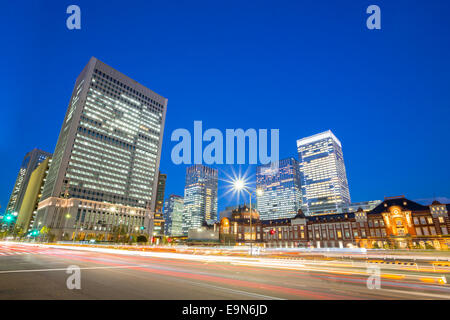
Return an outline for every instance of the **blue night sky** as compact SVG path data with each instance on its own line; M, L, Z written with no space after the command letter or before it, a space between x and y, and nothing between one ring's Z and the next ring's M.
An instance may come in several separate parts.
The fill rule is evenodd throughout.
M411 199L450 197L450 132L449 128L450 110L450 40L449 1L374 0L234 1L83 1L34 1L27 4L11 1L3 3L1 25L2 50L0 87L2 91L1 161L0 205L5 208L23 156L34 147L53 152L76 77L90 58L94 56L169 99L160 171L168 174L166 194L183 194L185 165L174 165L169 156L175 143L170 141L171 132L178 128L193 129L193 120L202 120L204 129L217 128L224 132L228 128L280 128L280 157L296 156L296 139L331 129L342 142L352 201L363 201L404 194ZM81 30L70 31L66 27L66 7L71 4L80 5L82 15ZM371 3L381 6L382 30L366 29L366 9ZM231 197L219 197L219 209L238 201ZM220 165L220 178L232 172L231 166ZM225 191L226 184L219 181L219 192Z

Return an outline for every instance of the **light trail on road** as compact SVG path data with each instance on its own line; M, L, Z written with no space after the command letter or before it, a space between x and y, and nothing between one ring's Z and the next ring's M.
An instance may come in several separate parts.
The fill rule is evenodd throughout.
M51 298L55 295L62 299L86 298L91 299L121 299L120 291L126 298L141 299L311 299L329 300L386 299L450 299L450 288L447 284L427 283L418 281L417 275L405 270L396 270L404 277L400 279L391 279L381 278L381 290L368 290L366 283L369 276L361 265L338 265L333 261L317 264L306 261L248 257L220 256L123 250L87 247L48 245L33 245L18 243L0 244L0 253L5 251L21 253L17 255L0 256L0 283L15 290L5 295L5 288L1 288L0 299L18 299L24 296L31 297ZM83 290L76 292L65 289L66 268L70 265L79 266L83 276ZM434 275L425 274L421 277L431 277Z

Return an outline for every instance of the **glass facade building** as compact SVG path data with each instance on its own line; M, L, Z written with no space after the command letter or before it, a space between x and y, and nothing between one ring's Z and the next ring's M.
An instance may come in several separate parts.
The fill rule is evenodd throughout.
M290 218L295 216L301 207L301 182L298 162L293 158L288 158L279 161L277 170L271 164L258 166L256 172L256 188L262 190L262 194L257 196L257 206L261 220L266 220L284 218Z
M37 210L39 201L42 194L43 188L49 168L51 164L51 157L47 157L32 173L30 177L29 181L19 212L16 223L16 227L20 228L25 232L30 231L31 227L33 224Z
M303 205L303 209L306 215L333 213L339 212L342 207L350 204L350 196L341 143L330 130L312 136L297 140L297 146L299 159L302 189Z
M342 212L345 213L349 213L356 212L360 209L361 209L365 212L371 211L373 209L383 202L380 200L370 200L372 201L367 201L351 203L351 204L343 208Z
M63 232L70 231L69 238L73 229L82 228L88 234L101 232L110 233L119 224L129 231L137 229L149 232L152 227L147 221L152 219L150 212L155 207L160 155L167 104L167 99L157 94L135 81L93 57L78 76L62 126L39 206L36 220L40 221L54 230Z
M186 175L184 197L183 233L184 235L188 234L189 229L193 229L200 228L205 221L217 219L218 201L217 195L218 185L218 170L202 165L194 165L187 168Z
M25 156L23 160L17 177L6 208L7 213L19 212L32 172L46 159L52 157L52 154L38 149L33 149L32 151L28 152Z
M159 172L158 177L158 181L156 197L155 208L155 212L162 212L163 210L164 200L166 181L167 179L167 175Z
M183 220L184 202L183 197L176 195L171 195L165 202L164 206L165 234L169 236L183 236Z
M165 190L167 175L159 172L158 179L155 207L154 212L153 235L156 236L164 236L164 224L165 222L163 216L163 212L164 198Z

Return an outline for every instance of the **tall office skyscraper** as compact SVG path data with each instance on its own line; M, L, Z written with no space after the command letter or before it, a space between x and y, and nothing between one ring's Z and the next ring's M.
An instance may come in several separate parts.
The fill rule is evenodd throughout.
M17 216L16 226L21 228L25 232L30 231L30 229L33 224L44 185L51 161L51 157L47 157L31 174L27 188L23 198L22 204L19 210L18 217Z
M304 212L308 215L340 212L340 207L350 205L350 196L341 143L329 129L328 131L297 140L297 145L299 157Z
M24 158L14 185L9 201L6 208L7 213L19 212L28 184L31 175L34 170L47 158L51 157L52 154L38 149L34 149L27 153Z
M273 219L294 217L297 213L301 206L301 186L298 162L293 158L288 158L279 161L278 169L274 169L271 164L258 166L256 172L256 187L262 190L262 194L257 196L257 205L261 220L266 220Z
M217 218L217 211L218 201L217 197L218 181L218 170L202 165L194 165L187 168L186 173L184 200L183 233L187 235L189 229L200 228L205 221L212 220Z
M160 172L158 174L158 180L156 196L155 208L155 212L162 212L163 210L164 201L165 189L167 177L167 175Z
M145 229L146 234L152 232L151 212L155 205L159 165L165 117L168 100L93 57L78 76L62 126L39 206L35 223L40 222L50 228L57 237L70 238L83 227L82 237L109 237L117 225L125 226L128 231Z
M176 195L171 195L165 202L164 206L165 234L169 236L183 236L183 230L182 226L183 220L184 202L183 197Z
M153 235L161 237L164 236L164 223L165 223L163 215L164 196L167 176L166 174L161 174L159 171L158 178L155 206L154 212L153 231Z

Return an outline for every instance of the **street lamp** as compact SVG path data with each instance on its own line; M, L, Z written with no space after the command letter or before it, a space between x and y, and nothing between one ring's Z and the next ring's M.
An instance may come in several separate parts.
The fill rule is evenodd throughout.
M247 189L245 180L241 178L239 178L233 181L233 188L238 192L242 190L246 191L249 195L249 199L250 217L250 255L254 254L253 253L252 247L253 241L253 237L252 218L252 203L251 205L252 196L253 192L257 195L257 196L261 196L263 193L262 189L258 188L252 192L251 192ZM255 239L256 241L256 237L255 235Z

